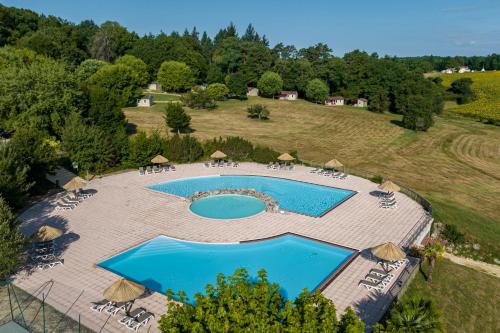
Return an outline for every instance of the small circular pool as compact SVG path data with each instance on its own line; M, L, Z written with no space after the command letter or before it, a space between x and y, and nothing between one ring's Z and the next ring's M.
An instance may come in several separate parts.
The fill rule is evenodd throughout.
M261 212L266 208L264 201L251 196L235 194L223 194L219 195L214 195L199 199L190 204L190 210L196 214L203 217L217 219L234 219L248 217Z

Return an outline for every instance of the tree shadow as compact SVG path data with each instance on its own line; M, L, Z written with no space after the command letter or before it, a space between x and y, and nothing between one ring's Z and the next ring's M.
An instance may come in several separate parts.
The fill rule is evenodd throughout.
M394 125L398 126L402 128L405 128L403 123L402 120L392 119L394 120L390 120L390 123Z
M130 135L138 133L137 132L137 128L138 128L137 124L131 123L127 123L125 129L126 129L126 133Z
M372 291L365 297L353 305L354 310L363 322L365 322L368 328L375 324L383 318L385 314L392 304L394 300L393 296L388 293L381 293L377 291Z
M190 127L183 129L179 130L179 131L174 129L170 129L170 133L177 134L190 134L196 132L196 130Z
M376 190L369 192L370 195L377 197L382 197L388 194L387 193L387 192Z

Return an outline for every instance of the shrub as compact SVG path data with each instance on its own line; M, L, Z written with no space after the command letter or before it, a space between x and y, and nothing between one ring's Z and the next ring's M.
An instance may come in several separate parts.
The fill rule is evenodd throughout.
M280 155L280 153L268 147L260 146L256 146L252 154L252 160L258 163L262 163L265 164L267 163L276 161L278 156Z
M310 294L305 289L295 301L285 299L280 292L280 286L275 283L269 283L265 270L260 270L256 278L250 277L245 269L237 269L233 276L226 277L220 273L217 277L217 286L207 285L204 294L199 293L195 295L194 305L187 303L188 300L183 292L175 294L170 290L167 291L167 297L180 300L184 305L169 301L167 305L167 311L158 322L161 332L313 332L360 333L364 331L364 324L357 318L352 310L348 310L339 322L336 316L335 304L318 292Z
M221 100L221 99L229 94L229 89L225 84L221 83L213 83L207 86L206 92L208 96L209 97L213 100Z
M136 167L140 166L148 165L153 157L159 154L163 154L165 148L167 144L167 140L161 137L160 133L158 131L154 131L149 137L145 132L140 132L135 136L130 139L129 153L128 158L129 165Z
M184 110L182 106L178 103L168 103L165 109L165 117L164 115L166 126L171 128L173 131L180 132L189 129L191 118Z
M461 232L458 229L455 225L445 224L441 232L441 236L446 240L456 245L461 244L465 241L465 235Z
M251 156L253 151L253 145L248 141L240 137L228 137L224 139L220 137L219 139L215 139L205 142L204 147L205 155L208 156L217 150L221 150L231 159L238 161L248 160Z
M213 109L217 106L214 100L206 89L205 90L198 88L194 88L193 90L182 97L182 100L185 105L191 108L206 109Z
M255 104L253 105L252 105L247 108L248 116L248 117L252 118L256 118L260 120L265 120L269 119L270 113L270 112L267 108L267 107L261 104Z
M203 151L202 146L196 138L186 135L181 137L179 134L176 134L168 141L166 151L166 157L171 160L182 163L194 162L200 159L203 155Z

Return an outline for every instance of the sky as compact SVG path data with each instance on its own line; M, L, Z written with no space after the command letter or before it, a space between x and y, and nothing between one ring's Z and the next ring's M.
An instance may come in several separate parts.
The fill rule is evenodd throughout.
M255 0L251 1L231 0L191 0L187 1L157 0L134 1L130 0L0 0L3 5L30 9L46 15L55 15L76 23L89 18L98 24L108 20L116 21L141 35L151 33L191 30L194 25L198 31L207 31L210 36L215 35L219 29L228 25L231 20L242 34L250 22L259 34L265 34L273 47L276 43L292 44L299 48L310 46L320 42L328 44L335 55L341 56L346 52L359 49L384 55L410 56L429 55L483 55L500 52L500 0L477 0L473 1L457 0L319 0L299 1Z

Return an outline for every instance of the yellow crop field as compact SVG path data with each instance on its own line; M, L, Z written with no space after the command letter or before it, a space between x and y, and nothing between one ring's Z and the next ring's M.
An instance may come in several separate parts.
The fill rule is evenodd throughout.
M453 74L441 74L440 76L443 80L443 85L449 87L453 81L462 78L467 77L473 80L472 88L478 98L473 102L462 105L454 106L447 110L462 114L479 118L483 120L487 120L495 122L500 122L500 71L489 71L487 72L483 72L465 73L461 74L457 73Z

